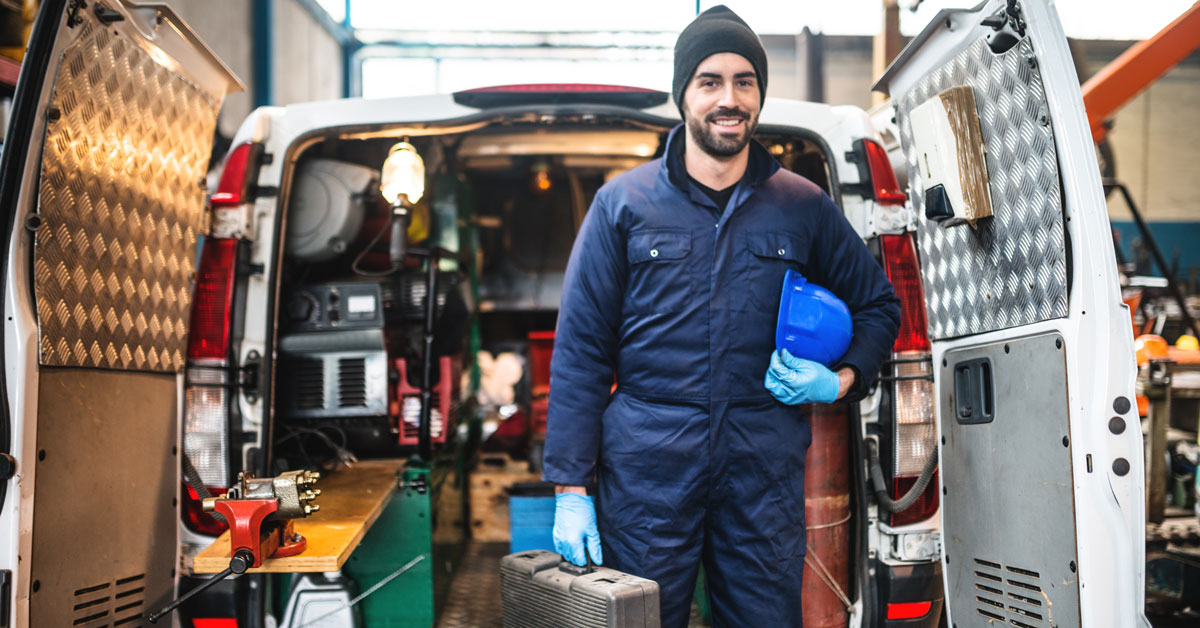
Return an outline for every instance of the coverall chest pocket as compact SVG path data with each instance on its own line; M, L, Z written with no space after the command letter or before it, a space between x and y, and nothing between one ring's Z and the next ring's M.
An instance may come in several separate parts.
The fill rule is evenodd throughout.
M748 232L746 236L746 251L744 257L745 270L743 274L748 297L745 302L750 309L762 312L778 313L782 284L786 270L791 269L805 274L805 265L808 256L809 244L807 237L787 232Z
M627 304L633 312L645 314L680 312L692 301L694 289L694 274L688 266L688 257L691 251L691 233L681 230L646 230L631 233L628 239L627 250L630 274L627 292Z

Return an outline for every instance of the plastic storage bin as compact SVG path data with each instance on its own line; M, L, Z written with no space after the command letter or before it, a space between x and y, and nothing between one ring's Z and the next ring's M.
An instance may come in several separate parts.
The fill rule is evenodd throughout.
M554 551L553 532L555 502L553 485L545 483L516 483L509 491L510 531L510 552L514 553L537 549Z

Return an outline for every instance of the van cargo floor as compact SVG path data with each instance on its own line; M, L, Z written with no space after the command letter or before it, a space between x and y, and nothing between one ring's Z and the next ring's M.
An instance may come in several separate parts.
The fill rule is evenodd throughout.
M438 623L438 628L501 628L503 624L499 576L500 559L509 553L509 545L505 543L483 543L471 542L468 547L448 591L447 600ZM689 624L690 628L706 628L709 624L703 621L693 606L692 618Z

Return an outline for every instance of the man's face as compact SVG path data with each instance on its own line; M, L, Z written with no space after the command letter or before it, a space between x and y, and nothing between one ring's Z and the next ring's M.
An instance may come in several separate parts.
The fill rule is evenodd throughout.
M694 142L705 152L714 157L727 158L738 154L746 147L757 125L761 106L759 86L753 67L747 59L735 53L719 53L708 57L699 64L684 93L682 108L687 128Z

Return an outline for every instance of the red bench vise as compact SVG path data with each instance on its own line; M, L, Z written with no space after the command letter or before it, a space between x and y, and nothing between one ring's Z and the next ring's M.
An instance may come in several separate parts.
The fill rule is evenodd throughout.
M310 502L321 493L312 487L320 477L319 473L304 470L287 472L273 478L256 478L247 473L240 474L237 484L224 495L204 500L203 507L206 512L216 512L222 515L230 525L230 558L237 558L240 552L248 552L253 558L248 567L260 567L264 558L277 558L297 555L305 549L307 541L293 530L293 519L307 516L319 510L319 505Z
M286 472L273 478L257 478L246 472L239 474L238 482L223 496L203 500L203 511L219 513L228 522L230 531L230 560L229 567L156 612L147 615L147 620L152 624L179 607L183 603L229 576L244 574L249 568L261 566L264 559L298 555L306 548L306 540L293 529L293 519L309 516L320 509L313 501L322 491L312 488L320 477L319 473L302 470Z

